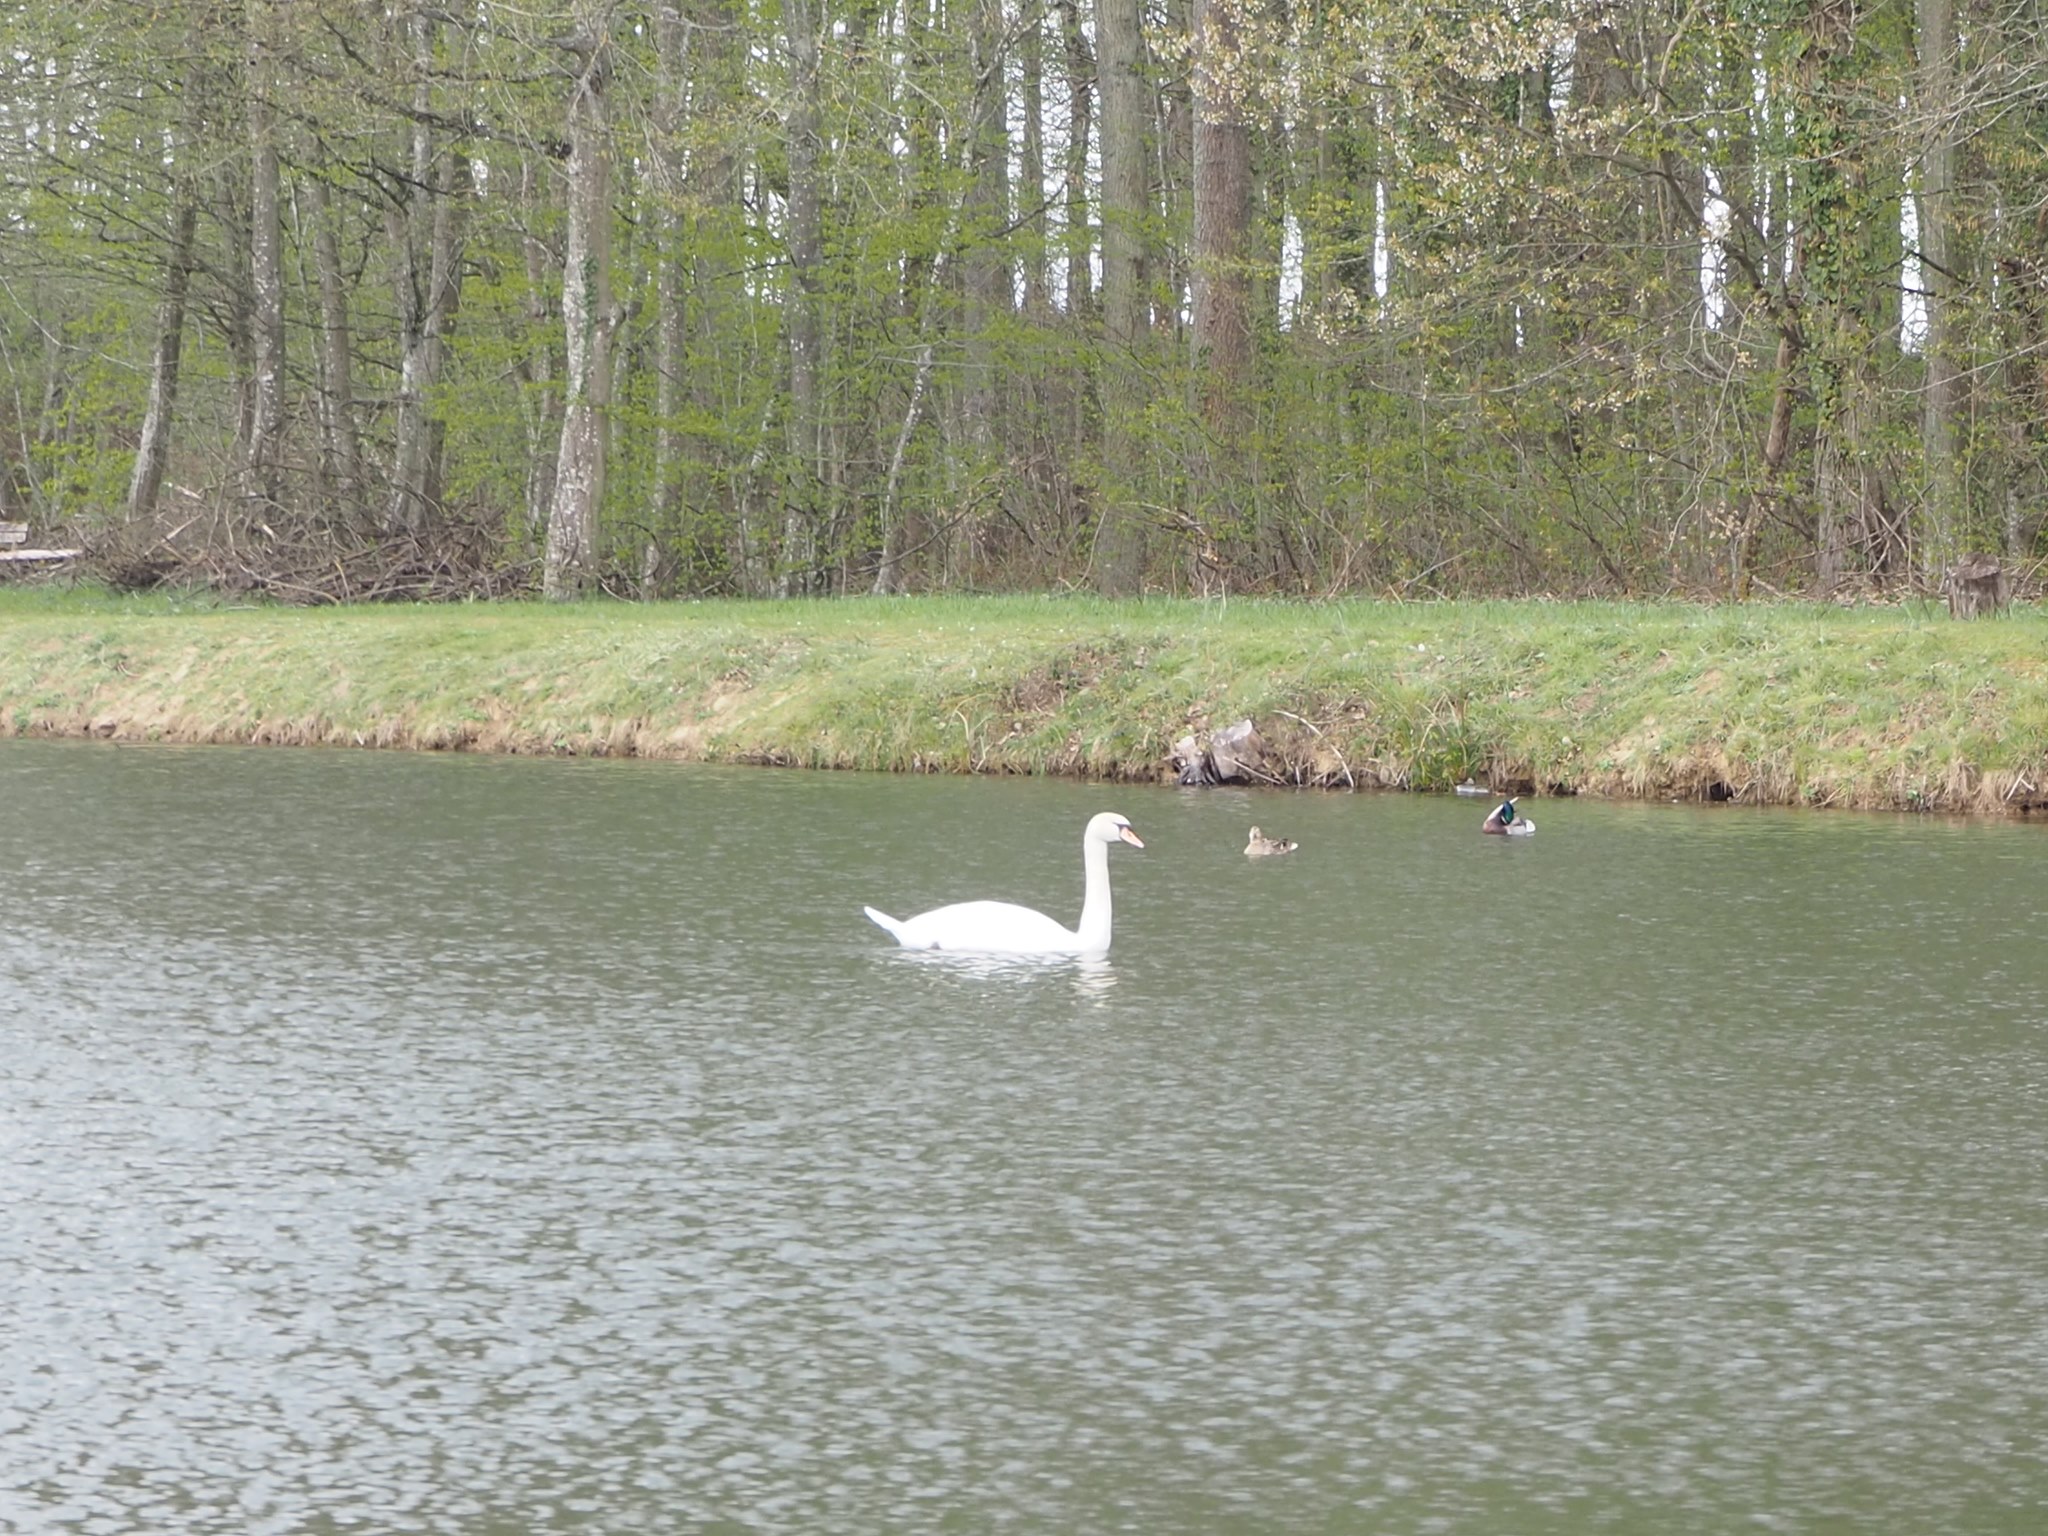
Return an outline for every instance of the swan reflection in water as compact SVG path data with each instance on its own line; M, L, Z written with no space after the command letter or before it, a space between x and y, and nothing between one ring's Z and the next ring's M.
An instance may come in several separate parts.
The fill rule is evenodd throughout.
M1106 955L1069 956L1004 954L991 952L901 949L879 951L879 957L886 963L923 967L937 972L997 985L1025 985L1058 978L1070 979L1077 996L1085 1000L1104 1001L1118 981L1113 965Z

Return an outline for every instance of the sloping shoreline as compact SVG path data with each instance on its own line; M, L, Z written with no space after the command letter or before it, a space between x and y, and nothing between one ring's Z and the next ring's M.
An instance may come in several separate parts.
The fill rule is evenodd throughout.
M1934 610L1517 602L1312 605L1004 598L546 607L526 604L307 610L194 608L169 601L0 594L0 735L637 757L906 772L1054 774L1140 782L1173 778L1175 743L1247 718L1268 746L1259 771L1271 782L1348 789L1445 790L1466 777L1516 792L1987 814L2048 810L2048 620L2031 610L1967 625Z

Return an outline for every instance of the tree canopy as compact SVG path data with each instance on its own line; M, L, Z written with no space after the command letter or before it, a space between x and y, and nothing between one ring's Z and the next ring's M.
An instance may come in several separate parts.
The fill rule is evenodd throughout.
M1082 586L1113 592L1745 593L1923 586L1969 549L2032 557L2048 493L2048 44L2040 0L1483 0L1454 6L1227 0L567 0L448 8L422 0L18 0L0 69L0 517L72 530L117 581L200 575L300 599L509 591L774 594Z

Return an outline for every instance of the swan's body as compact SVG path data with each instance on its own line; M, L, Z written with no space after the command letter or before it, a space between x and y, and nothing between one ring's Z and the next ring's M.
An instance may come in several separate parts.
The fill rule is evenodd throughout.
M1078 927L1069 929L1039 911L1011 903L985 900L952 904L899 920L868 906L863 909L869 918L894 936L903 948L1028 955L1098 955L1108 952L1111 940L1111 899L1108 869L1108 847L1119 840L1141 848L1145 845L1123 816L1105 812L1090 819L1083 833L1084 898Z
M1483 833L1513 836L1533 835L1535 828L1533 821L1518 813L1513 798L1504 801L1489 814L1482 827Z
M1249 837L1244 853L1249 857L1259 857L1285 854L1296 850L1298 844L1292 840L1265 836L1259 827L1254 826L1250 830Z

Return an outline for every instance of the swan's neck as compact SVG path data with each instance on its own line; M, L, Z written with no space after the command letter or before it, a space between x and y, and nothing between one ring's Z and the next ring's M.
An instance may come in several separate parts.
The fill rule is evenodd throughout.
M1088 836L1084 841L1084 897L1077 933L1084 950L1107 950L1111 939L1112 911L1107 844Z

